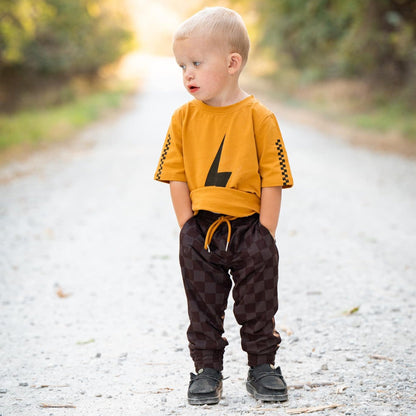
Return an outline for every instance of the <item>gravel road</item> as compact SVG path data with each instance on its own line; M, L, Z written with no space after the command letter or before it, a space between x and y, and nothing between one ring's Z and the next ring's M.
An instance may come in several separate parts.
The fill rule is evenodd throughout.
M152 59L149 76L142 91L123 114L88 128L66 146L55 147L34 155L27 160L3 166L0 170L0 416L74 415L87 416L188 415L286 415L307 408L325 407L316 415L397 416L416 416L416 337L415 333L416 295L416 161L353 147L342 140L279 117L293 171L295 187L285 192L277 239L280 252L280 308L276 319L284 340L277 357L290 387L288 403L258 403L245 392L246 358L240 348L239 330L230 309L226 316L226 335L230 343L225 356L224 399L215 407L190 407L185 400L191 366L185 334L188 320L178 263L178 230L169 199L168 187L152 179L172 110L190 98L181 88L180 74L171 60Z

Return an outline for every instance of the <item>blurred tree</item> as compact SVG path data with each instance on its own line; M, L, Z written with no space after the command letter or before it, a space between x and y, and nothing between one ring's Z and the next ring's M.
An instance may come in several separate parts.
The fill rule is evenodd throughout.
M416 92L416 0L237 0L232 3L242 3L257 11L259 26L262 30L260 47L270 49L277 60L289 60L293 66L302 71L312 70L317 77L325 78L335 76L363 76L380 83L394 85L398 87L405 85Z
M20 69L49 74L65 74L69 75L94 72L100 67L116 60L135 46L135 40L133 32L129 27L129 20L121 0L0 0L0 70L5 68L16 67Z
M48 6L44 0L40 0L36 2L32 0L0 0L0 66L20 64L24 59L23 52L24 47L34 38L36 30L36 20L38 16L49 14Z
M392 87L398 87L416 82L416 0L368 0L360 2L355 0L357 4L346 32L342 39L338 53L342 68L348 73L367 76L384 83L388 82Z
M264 29L261 45L271 47L277 56L283 52L289 56L293 64L300 69L313 66L325 71L331 66L332 52L343 33L348 19L344 14L340 14L331 0L318 0L314 1L296 0L282 0L275 2L271 1L259 2L259 8L261 25Z

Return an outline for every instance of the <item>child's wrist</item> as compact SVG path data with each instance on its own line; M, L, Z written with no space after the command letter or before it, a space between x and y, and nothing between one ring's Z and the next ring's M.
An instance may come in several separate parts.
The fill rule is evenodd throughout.
M269 231L273 238L275 239L276 229L272 229L268 227L266 227Z
M274 238L275 238L276 230L276 228L275 227L271 227L266 224L264 224L264 223L260 221L261 225L267 229L273 237Z
M182 228L189 219L192 218L193 214L193 213L190 215L188 215L183 217L178 221L180 229L181 228L182 230Z

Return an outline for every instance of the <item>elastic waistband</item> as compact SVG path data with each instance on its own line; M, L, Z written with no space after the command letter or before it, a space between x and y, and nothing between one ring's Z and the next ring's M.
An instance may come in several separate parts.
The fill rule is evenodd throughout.
M226 243L225 247L225 251L228 251L228 247L231 239L231 231L232 229L231 225L231 221L236 223L236 225L249 222L253 220L259 214L254 214L247 217L238 217L232 216L213 213L209 211L199 211L197 215L202 219L208 222L212 222L207 231L204 246L204 248L210 252L210 248L209 245L216 230L222 223L226 223L228 230Z
M209 222L214 222L220 218L221 217L227 216L226 214L216 213L210 211L200 210L199 209L197 216L203 220ZM255 218L259 216L260 215L256 213L251 215L243 217L232 217L235 218L232 222L236 224L243 224L251 221Z

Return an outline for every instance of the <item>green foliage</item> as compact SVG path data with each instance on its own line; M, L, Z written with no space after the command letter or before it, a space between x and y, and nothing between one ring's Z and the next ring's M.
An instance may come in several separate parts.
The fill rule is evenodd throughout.
M416 2L407 0L368 0L357 3L350 23L345 34L341 40L338 53L345 69L352 74L365 75L371 75L373 79L378 79L399 85L409 82L412 77L412 71L416 64Z
M129 26L129 19L123 11L122 1L108 0L2 0L0 4L0 69L13 66L41 73L50 74L64 73L71 74L94 72L101 66L113 62L135 46L133 33Z
M0 153L5 150L11 148L15 148L22 145L31 147L42 143L55 142L63 140L72 135L80 128L97 119L111 109L117 108L121 106L127 94L134 90L135 86L121 83L111 88L96 92L86 96L76 97L72 100L62 105L49 108L33 109L6 115L0 115Z
M261 17L265 30L263 38L263 45L268 45L273 48L277 56L281 53L289 55L293 64L298 68L315 67L328 71L333 65L332 51L342 35L346 25L347 18L339 14L330 0L319 0L306 2L302 0L285 0L277 2L263 2ZM267 5L271 6L271 11ZM325 55L326 59L322 59Z
M366 111L348 116L346 119L354 125L368 129L383 132L389 132L394 130L416 143L416 125L414 121L414 109L409 108L408 106L399 101L393 101L376 106L370 111Z
M306 72L310 77L325 79L339 76L362 77L372 80L375 84L397 90L403 90L402 97L416 101L416 0L237 0L233 3L243 3L257 12L259 25L262 29L260 47L270 50L279 62L288 62L300 72Z

